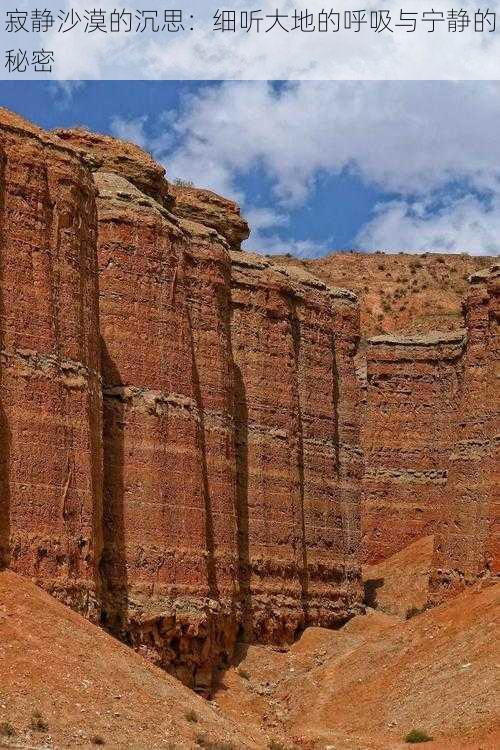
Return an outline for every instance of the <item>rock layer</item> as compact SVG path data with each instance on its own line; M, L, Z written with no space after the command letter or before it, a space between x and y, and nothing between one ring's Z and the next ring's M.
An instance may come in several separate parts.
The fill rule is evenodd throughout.
M289 643L308 624L337 625L361 608L359 553L361 454L359 444L359 399L353 361L359 335L358 307L353 293L331 289L308 274L289 270L229 248L238 247L248 229L234 204L206 191L174 186L146 194L131 175L134 158L140 175L145 159L113 139L97 136L63 131L64 141L82 151L89 142L98 196L99 291L104 407L104 545L101 567L103 579L103 622L151 659L199 690L210 689L217 668L228 664L237 638ZM176 198L171 213L158 197L172 190Z
M98 329L95 192L90 173L80 159L61 142L4 110L0 110L0 236L1 270L0 283L1 355L0 376L1 474L0 547L3 559L17 572L34 578L50 591L87 614L94 612L99 588L97 565L101 549L101 398Z
M466 332L420 337L377 337L362 351L357 296L319 279L299 264L240 252L249 230L236 205L208 191L167 183L163 169L136 146L80 130L47 134L3 110L0 115L0 449L0 564L32 578L84 614L94 618L153 661L198 690L208 692L231 659L238 640L283 644L293 641L307 625L335 627L362 609L360 493L364 491L364 559L374 563L424 535L436 533L431 594L436 600L499 567L494 531L495 439L498 429L498 393L493 374L498 355L498 270L475 277L466 305Z
M260 642L290 642L308 624L331 626L345 620L359 605L359 498L361 466L358 395L353 359L359 328L355 295L332 289L307 274L276 266L259 256L233 253L231 333L235 371L240 582L243 588L244 628Z
M470 290L464 302L468 339L464 356L461 388L458 392L453 446L449 457L448 500L444 507L436 541L430 586L433 600L439 600L456 592L485 574L497 575L500 571L498 450L500 430L500 410L498 382L498 366L500 350L499 322L500 318L500 266L495 266L491 270L472 275Z
M370 339L366 350L367 372L366 403L362 442L365 453L365 472L363 480L363 561L370 564L376 563L398 552L415 540L435 532L445 506L450 500L448 482L450 448L455 438L454 429L458 393L461 386L462 360L466 337L463 331L451 334L436 333L432 335L403 337L383 336Z
M148 200L121 175L99 172L94 175L99 194L99 276L104 398L104 470L105 530L102 566L108 597L103 614L104 621L127 638L148 657L198 689L211 686L214 666L228 664L236 632L235 467L229 339L229 258L222 238L201 226L178 222L153 200Z

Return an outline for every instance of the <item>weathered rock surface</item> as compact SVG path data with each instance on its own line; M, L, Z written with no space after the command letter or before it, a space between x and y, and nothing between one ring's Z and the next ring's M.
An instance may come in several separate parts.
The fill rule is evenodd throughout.
M363 561L372 565L401 550L416 539L435 533L444 507L450 500L448 480L450 450L455 438L454 426L457 395L461 386L462 358L467 336L463 332L406 337L382 336L369 339L366 351L367 370L366 403L362 434L362 442L365 454L365 471L363 479Z
M234 202L220 196L212 191L185 185L176 184L169 186L175 199L174 213L178 216L214 229L227 241L231 250L240 250L242 241L249 237L250 229L245 219L241 217L239 206Z
M89 615L95 610L99 586L97 564L101 553L102 471L101 448L101 397L99 352L95 190L88 167L62 142L6 111L0 109L0 351L0 443L1 447L0 508L0 554L13 570L37 580L43 586Z
M127 142L105 135L91 132L83 128L57 129L53 131L55 136L83 155L93 170L119 174L129 181L147 196L153 198L167 209L173 205L173 198L170 192L169 185L165 178L165 169L161 166L144 150L132 143Z
M238 637L281 643L292 640L306 624L338 624L359 610L362 598L359 561L361 453L359 443L359 391L353 363L360 329L355 295L330 288L307 273L280 267L228 248L237 248L248 230L235 205L207 191L176 187L172 212L130 178L129 167L120 174L119 144L105 139L101 155L98 139L86 135L97 170L100 318L104 407L104 544L101 565L103 580L103 621L148 657L199 690L210 688L217 668L228 664ZM77 132L75 143L80 153L85 145ZM65 144L72 144L72 133L64 131Z
M499 486L500 394L498 383L498 365L500 357L500 266L496 265L489 270L471 276L470 291L464 302L468 339L463 361L462 384L456 400L456 416L453 432L454 439L449 458L448 494L436 540L431 587L434 601L454 593L484 574L498 574L500 570L500 554L499 521L500 513Z
M104 494L105 498L103 576L109 587L103 617L154 662L169 669L186 683L203 689L210 686L216 665L228 664L237 631L237 596L234 432L232 412L232 380L229 335L229 258L223 240L211 229L174 220L160 205L146 198L121 175L99 172L94 175L98 189L99 239L99 275L104 407Z
M306 273L280 267L256 255L233 253L231 334L235 367L239 551L245 627L262 642L289 642L308 624L335 625L356 611L360 598L359 548L361 456L359 441L359 397L353 359L358 337L358 310L354 294L330 288Z
M0 564L31 578L87 616L93 617L154 662L197 689L210 692L220 669L229 665L237 641L290 644L306 626L337 626L362 609L361 560L376 563L426 535L436 534L431 595L436 600L499 568L495 534L495 436L498 432L498 388L493 375L498 353L498 270L475 275L466 305L466 331L375 337L360 347L360 312L356 295L314 274L310 265L240 252L248 227L235 204L208 191L166 182L163 169L137 146L80 130L61 130L49 135L3 110L0 115L0 491Z

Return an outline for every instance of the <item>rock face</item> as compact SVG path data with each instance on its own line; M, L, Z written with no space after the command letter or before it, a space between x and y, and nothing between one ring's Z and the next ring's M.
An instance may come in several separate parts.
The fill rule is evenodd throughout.
M7 112L0 109L0 296L1 339L0 392L1 465L0 554L13 570L41 582L43 586L86 614L95 613L99 591L98 562L101 552L102 474L100 361L99 352L95 190L89 170L62 142Z
M228 665L237 637L277 643L291 642L307 624L337 625L359 610L361 598L359 554L361 455L359 443L360 411L354 356L359 336L358 308L354 294L333 289L304 272L286 270L238 251L248 229L236 205L207 191L155 184L147 156L109 137L102 137L78 131L58 131L65 143L92 160L97 191L100 322L104 415L104 528L102 561L102 622L150 658L198 690L209 690L218 668ZM163 200L166 194L176 197L172 205Z
M455 439L454 425L458 394L461 387L462 360L466 337L463 331L452 334L436 333L432 335L407 337L383 336L370 339L366 350L367 370L366 403L362 442L365 453L365 471L363 482L363 561L369 564L376 563L398 552L415 540L435 532L443 509L451 501L448 481L450 449Z
M234 202L224 198L209 190L202 189L186 185L177 184L169 186L175 200L174 212L180 217L190 220L216 230L227 242L231 250L240 250L242 241L249 237L250 231L246 220L241 217L239 206Z
M358 311L354 294L329 288L306 273L276 266L259 256L233 252L231 336L235 369L235 406L237 443L238 515L240 578L243 596L243 625L260 642L291 642L308 623L330 626L343 621L359 604L359 550L361 455L359 444L359 397L353 357L359 335Z
M362 609L361 524L365 561L376 562L424 535L436 533L432 587L435 599L496 568L499 550L494 545L494 439L499 421L493 370L498 354L498 271L475 277L466 306L467 332L420 337L378 337L361 350L357 296L319 278L301 264L240 252L248 227L235 204L207 191L167 182L163 169L136 146L81 130L62 130L50 135L2 110L0 114L0 439L0 564L31 578L193 688L209 693L220 669L229 665L237 641L283 644L292 642L306 626L337 626Z
M496 574L500 572L498 451L500 420L498 380L498 365L500 350L499 322L500 318L500 265L488 271L471 276L471 287L464 303L468 340L464 356L461 388L458 394L453 446L449 458L449 500L445 506L435 545L433 567L430 584L433 600L439 600L456 592L485 573Z

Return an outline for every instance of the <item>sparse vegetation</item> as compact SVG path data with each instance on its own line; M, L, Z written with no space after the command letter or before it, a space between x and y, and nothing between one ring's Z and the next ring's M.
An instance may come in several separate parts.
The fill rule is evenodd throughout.
M30 723L31 727L34 731L45 732L48 730L48 723L41 713L37 710L32 713L32 714Z
M427 602L420 607L413 606L409 608L406 612L406 620L408 620L415 616L416 616L425 612L430 606Z
M15 730L12 724L8 721L3 721L1 722L0 723L0 736L9 737L11 737L15 735Z
M192 709L188 709L190 710L186 711L185 716L186 720L191 723L197 723L198 721L198 716L196 712Z
M243 679L248 680L250 680L250 674L245 669L241 668L240 667L237 671L238 675Z
M405 742L412 744L432 741L432 736L428 735L426 731L419 729L412 729L405 737Z
M205 735L201 734L196 737L196 744L205 750L236 750L235 745L231 742L220 741L216 740L212 740Z
M179 187L189 188L193 187L193 182L179 178L174 179L174 184Z
M91 738L91 742L92 744L97 746L101 746L105 745L105 741L103 737L99 735L96 735Z

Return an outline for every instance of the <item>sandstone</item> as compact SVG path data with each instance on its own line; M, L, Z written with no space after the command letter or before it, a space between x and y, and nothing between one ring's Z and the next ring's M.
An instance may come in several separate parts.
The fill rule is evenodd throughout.
M392 555L403 561L409 545L434 536L430 600L436 602L498 572L497 475L498 387L493 375L498 356L498 265L487 272L461 257L456 268L473 271L463 319L455 316L451 326L422 326L363 339L371 327L363 298L358 301L359 279L346 280L346 260L307 262L240 251L249 229L236 204L205 190L167 182L164 169L137 146L79 129L46 133L2 109L0 113L0 441L1 449L0 564L29 577L194 689L209 695L243 642L287 647L308 627L336 628L363 610L362 562L380 565ZM443 266L453 273L446 260L425 262L439 281ZM352 271L382 263L388 260L366 261L353 255ZM394 577L386 593L394 598L399 579ZM419 568L419 598L425 573Z
M437 601L456 592L484 575L498 575L500 571L499 484L498 437L500 430L498 375L498 363L500 352L500 267L496 265L486 272L472 276L470 290L464 302L468 339L463 361L462 384L456 400L456 417L454 423L454 447L449 458L449 500L444 507L437 534L430 585L433 601Z
M249 237L250 232L247 222L241 217L238 205L234 202L222 197L211 191L184 185L175 184L170 187L175 200L174 213L178 216L211 228L217 231L227 242L231 250L240 250L242 241Z
M96 211L94 186L88 169L78 157L59 140L4 110L0 110L0 133L1 365L0 384L2 461L1 465L0 556L16 571L33 578L50 591L92 616L98 609L99 584L98 565L102 541L100 529L102 502L101 402L96 251Z
M383 336L370 339L366 350L367 370L366 404L362 442L365 453L365 471L363 482L363 561L372 564L392 555L421 537L435 533L444 507L449 501L448 477L450 452L455 440L454 421L456 413L456 400L461 381L462 359L466 340L463 330L455 333L407 337Z
M359 515L361 464L359 441L359 396L352 358L358 335L358 311L354 294L333 292L309 275L293 273L256 255L232 253L232 306L231 333L235 371L235 385L240 568L244 597L244 626L261 641L291 641L304 626L313 624L334 625L346 618L359 606ZM339 391L345 394L345 401L340 404Z
M164 179L165 169L156 163L150 155L138 146L106 135L94 133L82 128L74 129L58 129L54 130L54 136L82 154L89 162L92 169L121 175L147 196L152 197L162 205L168 208L174 204L167 181Z

